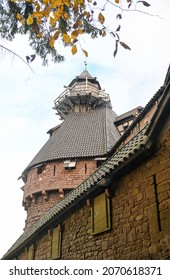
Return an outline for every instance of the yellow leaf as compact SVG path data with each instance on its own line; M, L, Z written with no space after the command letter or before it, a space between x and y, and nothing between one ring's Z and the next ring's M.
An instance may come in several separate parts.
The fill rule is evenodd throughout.
M103 13L99 13L98 18L99 21L102 25L105 21L105 17L101 14Z
M55 41L54 37L51 37L49 43L49 45L52 47L50 48L54 48L54 45Z
M87 58L88 56L88 52L85 50L83 50L84 53Z
M22 19L22 15L18 13L16 17L17 17L18 20L21 20Z
M57 12L53 12L54 17L56 21L60 19L61 15L58 11Z
M70 43L71 42L71 38L70 37L67 33L64 33L62 34L63 40L65 43Z
M102 33L102 37L105 37L106 35L106 30L103 30Z
M41 22L41 18L37 18L37 24L40 25L42 21Z
M71 37L72 39L76 39L78 35L78 31L76 30L75 30L71 33Z
M42 38L42 32L39 32L37 35L38 40L39 39Z
M56 25L56 20L54 18L50 17L50 23L53 27L54 26Z
M119 0L115 0L115 3L118 4L119 4Z
M81 6L85 5L84 4L84 0L76 0L77 4Z
M55 40L57 40L59 36L60 32L58 31L57 30L54 34L54 36L53 36Z
M43 4L47 5L50 1L51 0L43 0Z
M77 53L77 46L75 45L73 45L71 51L73 55Z
M31 25L33 23L33 19L32 15L29 15L26 21L27 23L27 25Z
M76 30L78 31L78 34L83 34L83 30L81 29Z
M64 0L63 3L64 4L67 6L70 6L71 4L69 0Z
M70 15L69 14L65 12L63 15L64 19L68 20L70 17Z

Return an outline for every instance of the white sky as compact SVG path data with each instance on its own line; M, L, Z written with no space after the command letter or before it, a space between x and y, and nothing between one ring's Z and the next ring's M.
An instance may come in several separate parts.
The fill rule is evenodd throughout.
M54 64L50 63L49 67L43 67L38 57L31 65L36 74L32 73L28 67L21 61L17 58L0 51L0 125L1 129L0 144L0 163L1 177L0 190L1 194L0 213L0 221L1 225L0 238L0 258L5 253L22 233L24 226L26 214L22 205L22 193L21 188L24 182L16 180L42 146L48 139L47 131L52 127L58 124L59 120L52 109L54 99L64 90L63 86L69 84L75 76L79 75L84 69L84 63L85 58L81 52L74 56L71 55L70 49L64 49L65 58L65 62L58 64ZM116 58L112 58L115 44L112 38L107 38L96 40L90 40L84 39L83 46L89 53L87 70L98 79L102 87L111 97L113 109L118 115L139 105L144 106L156 92L163 83L170 61L170 34L169 30L170 22L170 0L150 0L152 7L145 9L152 14L159 14L163 19L139 13L129 13L123 15L123 19L121 23L122 27L120 35L122 40L132 48L131 52L120 47ZM27 42L23 37L19 37L12 43L1 42L7 47L10 47L24 58L34 52L28 46ZM109 15L110 23L115 14Z

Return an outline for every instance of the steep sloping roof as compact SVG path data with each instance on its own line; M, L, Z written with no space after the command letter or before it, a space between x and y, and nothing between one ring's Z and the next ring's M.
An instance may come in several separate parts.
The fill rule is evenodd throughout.
M83 81L86 79L87 79L91 82L99 86L98 87L100 90L101 88L100 84L97 80L96 77L92 77L90 73L86 70L84 70L80 75L75 77L71 82L69 85L69 87L72 87L75 83Z
M127 119L127 120L130 119L140 112L143 108L140 106L137 107L131 110L116 117L115 121L113 122L116 123L118 125L120 123L124 120Z
M161 98L156 111L150 123L117 152L116 152L105 162L91 175L86 179L76 188L67 195L53 207L50 209L39 219L29 228L25 231L13 245L4 256L3 259L9 259L14 257L16 253L26 246L41 232L51 224L55 220L61 223L62 215L69 214L71 209L81 201L85 200L88 196L96 190L103 179L107 178L111 178L119 172L123 168L127 167L132 161L145 153L145 151L148 156L148 151L152 148L153 144L156 140L161 130L163 124L169 115L170 101L170 84L168 84L162 93L162 98Z
M68 116L61 125L54 130L50 138L30 163L27 168L27 169L40 163L45 162L61 159L69 158L92 157L106 155L112 147L120 137L118 130L115 125L114 122L116 115L110 108L105 107L105 108L98 109L87 112L77 113L73 113Z

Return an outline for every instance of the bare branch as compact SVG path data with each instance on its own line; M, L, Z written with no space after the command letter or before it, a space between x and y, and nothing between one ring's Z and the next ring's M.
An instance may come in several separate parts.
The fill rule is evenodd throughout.
M24 60L21 56L14 52L10 49L0 44L0 48L1 48L12 54L17 57L21 60L30 68L33 73L35 73L31 66Z
M157 15L146 12L135 8L133 9L127 9L123 8L119 5L114 4L111 0L106 0L108 3L117 8L123 12L136 12L148 15L154 17L160 17L158 18L163 19L160 15Z

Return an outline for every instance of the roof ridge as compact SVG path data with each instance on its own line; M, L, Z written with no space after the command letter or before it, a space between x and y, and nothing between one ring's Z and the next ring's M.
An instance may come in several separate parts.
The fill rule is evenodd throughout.
M129 126L125 132L115 144L111 150L110 149L110 153L114 151L124 140L134 127L135 127L139 120L141 120L151 107L154 102L163 94L165 87L165 85L164 85L160 87L157 92L156 92L145 106L145 107L142 108L139 114L134 120L130 126Z

